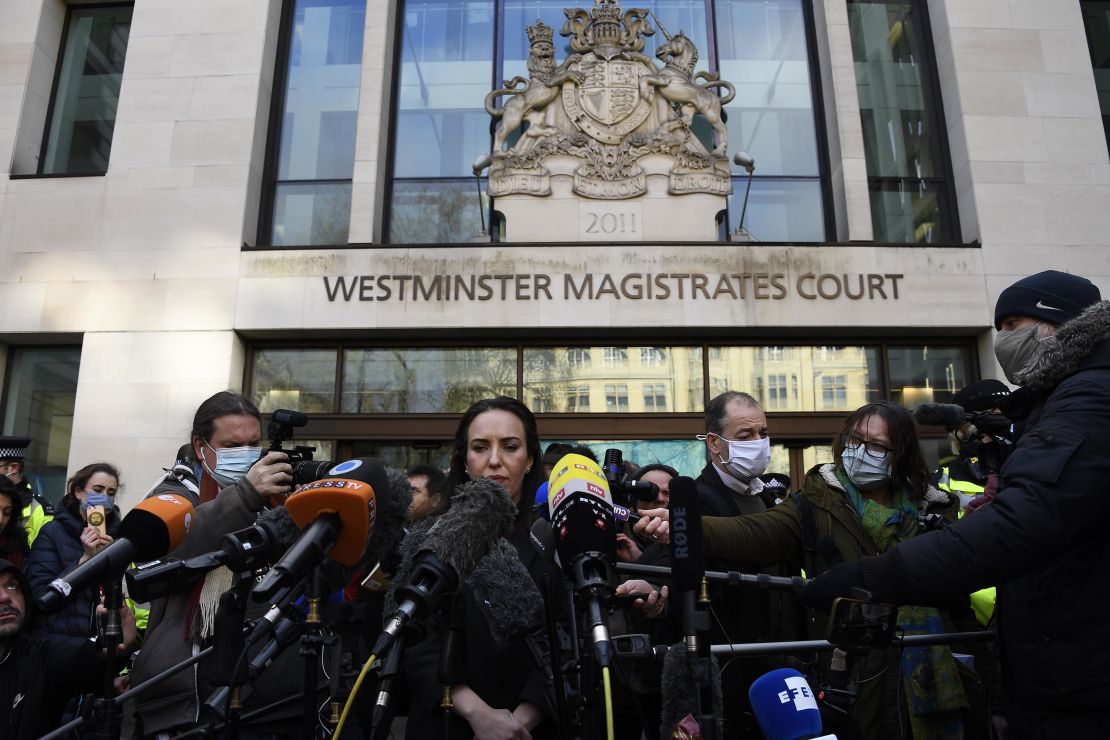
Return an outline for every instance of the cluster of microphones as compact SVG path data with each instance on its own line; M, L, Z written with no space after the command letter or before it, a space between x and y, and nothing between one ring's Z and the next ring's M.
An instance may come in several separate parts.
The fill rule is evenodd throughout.
M552 617L544 596L505 537L516 516L515 508L499 484L482 478L459 486L446 513L407 527L408 486L403 476L389 472L376 459L360 458L332 465L318 479L298 487L282 506L265 511L251 527L225 536L218 550L183 560L168 555L184 541L194 517L204 515L181 496L159 495L142 501L123 518L116 541L38 594L35 605L48 612L60 608L71 594L125 576L131 597L142 602L179 591L221 565L241 574L264 572L251 588L250 598L271 608L256 624L238 627L245 647L270 640L245 666L246 682L256 677L298 636L302 621L294 602L311 585L326 592L341 589L357 571L368 572L400 541L399 563L391 579L384 624L371 652L383 661L404 637L408 624L433 615L467 583L484 613L495 641L525 638L531 646L543 640ZM607 471L589 458L570 453L557 463L536 507L543 516L532 530L532 542L545 558L559 566L573 601L585 654L605 671L618 656L608 629L608 613L615 605L617 523L635 517L634 509L615 503ZM678 477L670 483L671 551L671 600L680 613L683 641L665 651L662 686L664 736L689 716L698 722L704 738L720 737L723 713L719 669L708 648L708 611L696 598L705 576L697 486L692 478ZM764 734L773 740L818 737L821 732L820 710L810 686L799 672L785 669L766 674L751 685L750 701ZM554 684L556 699L566 689L558 657L543 659L547 651L535 650L537 665Z

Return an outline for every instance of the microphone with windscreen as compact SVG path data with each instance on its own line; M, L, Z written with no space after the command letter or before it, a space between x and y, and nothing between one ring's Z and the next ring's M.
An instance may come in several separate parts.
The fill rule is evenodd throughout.
M924 403L916 406L913 410L913 415L916 422L923 426L938 426L953 429L959 426L970 417L963 407L955 404L935 403Z
M478 478L458 487L451 498L449 510L437 518L425 535L414 537L411 532L403 547L407 554L394 579L394 588L387 596L387 603L397 603L370 653L380 657L390 648L410 620L426 616L438 608L444 597L457 591L461 582L469 578L479 561L500 539L512 524L515 508L508 494L500 484L485 478Z
M613 653L602 603L614 590L611 584L613 563L616 559L616 534L612 500L607 479L596 462L584 456L572 453L565 456L554 466L549 488L549 508L559 561L575 593L585 604L585 614L598 662L603 668L610 665Z
M163 494L144 500L135 506L122 520L115 540L88 560L64 576L55 579L36 595L36 606L48 614L65 606L74 591L80 592L92 586L121 577L131 562L154 560L177 548L184 539L192 520L193 506L186 498L172 494Z
M783 668L766 673L753 682L749 691L749 699L759 726L768 740L816 740L835 737L831 735L822 736L822 722L817 700L805 677L795 669Z
M252 593L256 600L264 600L279 590L298 582L310 568L329 558L342 565L354 567L362 559L378 513L377 495L385 499L389 496L389 478L380 462L372 458L359 458L340 463L331 468L325 477L301 487L287 498L284 506L293 522L301 531L294 543L255 586Z

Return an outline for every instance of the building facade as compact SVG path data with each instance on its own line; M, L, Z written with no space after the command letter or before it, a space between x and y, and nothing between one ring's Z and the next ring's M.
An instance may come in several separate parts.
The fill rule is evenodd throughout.
M192 412L217 389L243 390L266 411L291 407L311 414L297 438L331 459L374 453L395 464L444 461L458 415L472 401L497 392L517 396L538 412L542 438L620 445L627 459L670 462L689 475L701 467L698 434L706 400L726 388L758 396L771 418L773 469L798 475L828 454L828 441L848 412L869 400L946 401L968 381L1000 375L993 359L990 310L1000 290L1017 278L1049 267L1081 274L1110 291L1110 176L1105 109L1110 112L1110 3L1074 0L659 0L625 5L652 11L645 55L681 30L700 52L696 68L731 82L735 94L724 104L730 157L742 150L754 167L732 164L716 220L669 204L667 239L647 227L656 208L630 199L580 199L561 209L539 199L527 217L509 221L475 159L495 152L486 95L530 71L528 26L538 19L553 29L556 60L568 57L564 9L595 4L544 0L146 0L124 3L6 0L0 7L0 208L0 335L4 357L3 432L34 436L31 463L47 496L58 499L64 473L100 459L121 465L127 506L145 491L187 439ZM721 138L698 116L691 128L709 149Z

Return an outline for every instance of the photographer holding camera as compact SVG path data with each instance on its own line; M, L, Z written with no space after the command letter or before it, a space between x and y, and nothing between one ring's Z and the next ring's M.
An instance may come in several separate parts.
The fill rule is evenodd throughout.
M997 473L1001 466L1007 449L1001 446L1009 442L987 434L988 424L978 419L999 418L1000 407L1010 395L1009 387L995 379L985 379L968 385L955 395L953 402L971 417L957 427L948 429L952 453L957 457L940 466L934 475L934 484L939 490L957 495L960 499L961 509L967 510L974 499L986 493L990 499L997 488Z
M218 549L224 535L251 526L261 510L270 505L279 505L291 489L292 469L284 452L272 451L262 456L260 412L247 397L225 390L206 399L196 411L191 432L192 461L181 461L148 496L170 493L186 496L197 505L187 537L172 556L184 559ZM212 637L219 597L233 586L234 573L222 566L186 589L152 602L147 638L135 664L133 681L136 685L190 657ZM143 694L137 704L140 735L153 735L195 726L200 716L199 702L208 696L210 665L203 660L195 670L185 670ZM262 706L274 699L300 692L302 671L295 650L280 657L298 662L296 668L268 671L259 682L247 706ZM264 734L281 735L289 726L300 727L288 718L300 716L300 704L294 703L267 716Z

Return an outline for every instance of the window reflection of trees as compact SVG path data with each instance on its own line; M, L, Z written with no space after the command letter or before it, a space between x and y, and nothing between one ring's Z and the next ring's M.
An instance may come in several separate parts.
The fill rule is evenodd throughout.
M351 413L461 413L475 401L495 395L516 396L516 351L509 349L460 348L451 350L415 349L351 350L347 352L344 371L343 411Z

